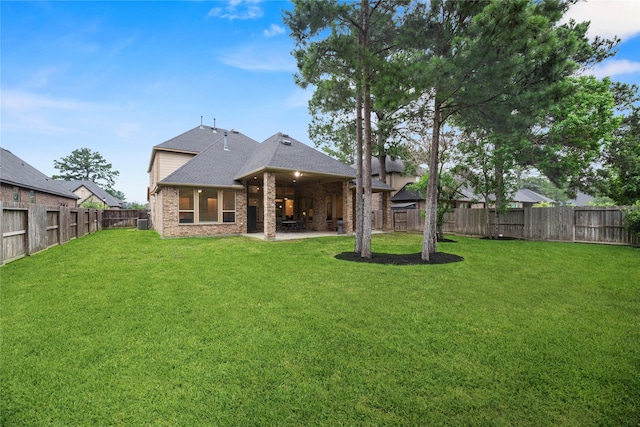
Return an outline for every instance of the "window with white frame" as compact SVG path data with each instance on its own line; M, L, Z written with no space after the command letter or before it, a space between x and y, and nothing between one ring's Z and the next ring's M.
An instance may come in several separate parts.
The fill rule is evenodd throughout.
M236 214L236 192L232 190L206 189L200 189L187 188L179 190L179 224L202 224L231 223L235 222Z

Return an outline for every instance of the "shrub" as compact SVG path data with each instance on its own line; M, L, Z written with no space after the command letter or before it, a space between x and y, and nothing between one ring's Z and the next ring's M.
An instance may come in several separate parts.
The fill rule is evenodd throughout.
M631 233L636 235L640 237L640 200L637 200L631 207L623 209L625 220L625 226Z

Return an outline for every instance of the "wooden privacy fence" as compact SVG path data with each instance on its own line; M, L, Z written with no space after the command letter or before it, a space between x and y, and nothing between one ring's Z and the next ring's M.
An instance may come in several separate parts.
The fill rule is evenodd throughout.
M498 216L498 233L506 237L535 240L627 244L640 245L640 239L627 231L624 225L624 215L620 207L554 207L550 208L530 208L512 209ZM455 209L443 227L445 233L474 236L488 236L486 209ZM394 231L424 231L424 221L419 210L394 210ZM495 231L495 212L492 208L489 212L489 227Z
M70 240L102 229L102 211L94 209L73 208L8 202L0 202L0 228L1 232L0 257L0 264L4 264L14 260L46 249L52 246L65 243Z
M102 226L104 229L111 228L136 228L137 226L138 219L149 219L149 214L147 210L138 210L116 209L108 210L103 211Z

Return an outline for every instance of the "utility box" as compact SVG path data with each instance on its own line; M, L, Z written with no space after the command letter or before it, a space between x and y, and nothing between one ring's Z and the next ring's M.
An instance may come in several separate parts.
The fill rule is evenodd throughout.
M137 229L140 230L148 230L148 220L146 219L138 219L137 222Z

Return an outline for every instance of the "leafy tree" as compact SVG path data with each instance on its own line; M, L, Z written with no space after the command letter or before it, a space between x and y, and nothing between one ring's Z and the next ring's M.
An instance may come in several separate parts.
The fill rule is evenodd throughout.
M444 241L443 225L448 220L450 213L454 211L456 201L460 195L459 190L464 186L464 182L460 180L456 180L452 173L445 171L441 171L438 176L438 197L437 226L437 237L438 241ZM429 177L426 173L415 183L408 186L411 190L418 192L418 194L423 194L427 186Z
M94 152L87 148L73 150L70 155L54 161L54 167L60 171L60 174L52 176L54 179L73 180L85 180L103 184L108 189L112 189L115 183L115 179L119 174L118 170L114 170L112 164L107 162L99 152Z
M568 197L566 188L560 188L553 184L545 176L532 176L521 178L518 183L518 188L524 188L529 189L554 200L561 205L566 204Z
M553 75L563 71L566 58L556 53L564 50L554 32L554 27L562 14L562 8L557 2L543 1L535 5L527 1L492 1L462 2L438 0L416 9L411 22L417 28L413 38L415 48L424 51L423 83L419 91L430 96L431 102L429 114L432 119L432 140L428 167L430 176L437 173L440 131L452 117L470 128L479 121L487 123L489 118L498 126L505 117L504 111L525 110L528 104L523 96L516 98L511 95L518 89L542 80L553 80ZM429 260L429 254L436 252L437 185L434 179L428 182L426 194L426 214L423 240L422 259ZM518 99L518 106L509 104Z
M608 196L620 205L631 205L640 198L640 106L636 104L640 101L637 85L625 85L616 83L611 86L619 109L624 112L620 125L614 133L612 143L604 149L603 169L598 171L596 184L601 192Z
M116 190L112 188L104 190L107 192L112 196L118 199L123 202L127 201L126 200L126 195L122 192L118 190Z
M343 114L350 105L354 105L356 121L355 128L357 182L356 187L356 240L355 251L365 258L371 258L371 169L372 143L372 88L375 75L382 70L387 57L380 54L389 50L393 45L396 35L395 19L399 8L409 2L388 0L349 2L305 0L295 0L293 12L285 12L284 21L289 28L297 46L294 53L300 72L296 77L296 83L304 87L313 84L319 88L312 108ZM349 130L354 127L339 126L341 139L340 144L348 143ZM320 125L319 130L335 128L333 124L328 127ZM339 100L345 96L349 99L343 103Z
M578 190L587 190L590 186L590 177L594 175L593 166L595 161L600 158L602 151L612 143L614 133L620 122L620 118L615 116L615 97L610 89L611 83L608 78L599 80L592 76L569 77L560 84L559 90L560 98L550 106L533 131L525 151L525 157L520 161L526 165L532 165L550 179L553 184L560 187L566 187L570 195L574 196Z
M81 203L79 206L82 208L89 209L97 209L101 210L105 209L105 203L101 201L96 200L92 198L89 198Z
M429 164L430 175L438 171L439 130L451 121L467 130L480 129L492 135L493 144L500 143L492 159L496 184L500 189L501 169L506 170L501 160L510 161L517 145L522 143L521 131L539 117L539 111L552 103L558 92L557 84L570 75L581 65L605 57L611 43L598 39L591 45L586 37L587 24L568 23L559 27L558 22L569 5L565 1L554 0L530 1L526 0L462 2L443 0L434 0L424 6L424 12L414 14L417 31L414 38L415 48L424 50L423 85L420 90L431 97L432 141ZM422 259L429 260L429 254L436 251L437 185L429 181L426 194L427 211L423 241ZM512 140L515 144L504 144ZM513 129L520 129L515 135Z
M640 237L640 200L638 200L632 206L628 208L623 210L625 219L625 223L627 230L639 237Z

